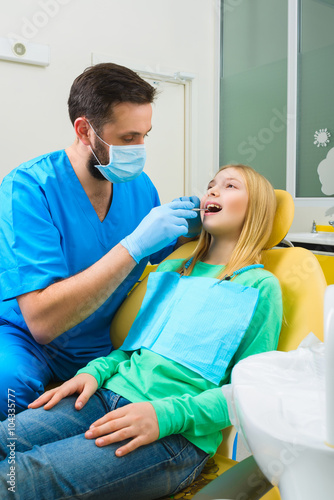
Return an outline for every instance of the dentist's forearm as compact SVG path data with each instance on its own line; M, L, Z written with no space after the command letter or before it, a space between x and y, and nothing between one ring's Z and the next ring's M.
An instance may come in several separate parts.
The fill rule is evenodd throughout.
M135 267L136 263L123 246L118 244L103 257L89 268L76 275L51 285L44 289L31 292L22 295L17 298L21 311L29 329L36 341L41 344L47 344L66 331L83 321L97 310L111 295Z

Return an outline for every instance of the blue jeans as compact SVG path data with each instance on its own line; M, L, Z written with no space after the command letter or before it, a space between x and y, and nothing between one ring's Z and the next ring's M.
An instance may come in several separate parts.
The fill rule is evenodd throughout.
M107 389L100 389L90 399L84 408L78 412L73 406L78 395L70 396L47 412L43 408L21 412L13 421L7 420L0 423L0 500L42 500L63 499L150 500L175 493L190 484L201 471L208 457L206 453L192 444L180 435L173 435L139 448L123 457L116 457L115 452L121 443L112 444L101 448L96 446L94 440L89 440L84 437L85 432L93 422L113 410L131 402Z

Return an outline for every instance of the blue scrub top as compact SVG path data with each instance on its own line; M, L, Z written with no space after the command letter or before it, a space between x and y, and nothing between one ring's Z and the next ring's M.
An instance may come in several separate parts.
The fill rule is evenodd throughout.
M16 296L46 287L55 282L72 276L89 267L102 257L124 237L132 232L153 207L160 205L158 193L145 172L133 181L113 185L113 197L111 206L105 219L101 222L77 177L65 152L62 150L41 156L20 166L5 177L0 188L0 234L1 248L0 271L0 325L10 325L17 334L32 337L18 306ZM140 276L149 258L140 262L106 302L94 313L84 321L45 346L49 353L57 353L57 362L61 359L68 362L79 357L84 364L94 357L107 355L111 349L109 330L111 319L128 292ZM152 258L150 262L158 262L172 251L172 245Z

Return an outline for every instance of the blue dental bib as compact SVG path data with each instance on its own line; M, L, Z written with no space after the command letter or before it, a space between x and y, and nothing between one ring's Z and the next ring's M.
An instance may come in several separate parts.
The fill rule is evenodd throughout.
M145 348L181 364L199 374L204 378L218 385L249 326L257 305L259 294L257 289L241 285L232 281L223 281L213 278L204 277L182 276L176 272L156 272L149 275L146 294L139 312L120 350L131 351Z

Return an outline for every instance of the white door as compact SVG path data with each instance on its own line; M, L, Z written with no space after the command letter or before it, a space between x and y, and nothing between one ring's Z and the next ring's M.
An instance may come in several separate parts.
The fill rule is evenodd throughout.
M153 105L152 129L145 141L147 149L147 159L144 170L149 176L159 192L161 203L167 203L178 197L183 196L185 192L185 92L184 85L178 83L159 81L148 78L144 79L158 90L158 94Z

